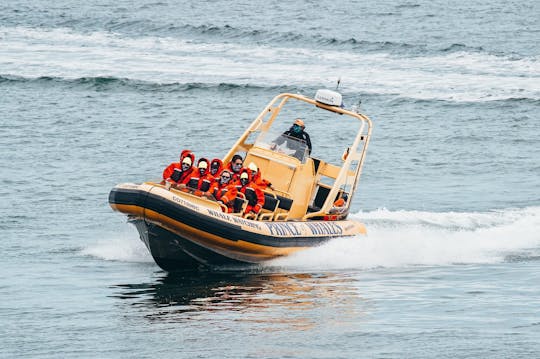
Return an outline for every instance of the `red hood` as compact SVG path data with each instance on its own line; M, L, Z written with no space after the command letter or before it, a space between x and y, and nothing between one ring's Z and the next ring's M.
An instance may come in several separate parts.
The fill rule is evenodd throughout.
M218 159L219 158L215 158L210 162L210 166L209 171L210 172L212 165L212 164L217 163L219 164L219 167L217 173L216 171L216 176L219 175L221 175L221 173L223 169L223 164L222 160Z

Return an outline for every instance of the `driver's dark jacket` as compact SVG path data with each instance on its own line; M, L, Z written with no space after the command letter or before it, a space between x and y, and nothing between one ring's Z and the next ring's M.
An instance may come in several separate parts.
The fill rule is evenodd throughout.
M306 143L308 149L310 155L312 150L312 145L310 139L310 137L308 133L304 131L297 133L293 132L291 128L283 133L283 135L296 138ZM285 141L285 137L281 136L281 137L277 139L276 143L279 145Z

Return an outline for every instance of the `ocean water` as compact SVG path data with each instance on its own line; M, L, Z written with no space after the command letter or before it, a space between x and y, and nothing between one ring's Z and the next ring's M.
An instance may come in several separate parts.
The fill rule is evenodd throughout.
M533 0L500 2L480 1L306 1L287 3L228 1L191 2L149 1L4 1L0 5L0 213L1 217L0 358L118 357L300 358L540 358L540 44L540 4ZM258 270L229 272L203 271L169 274L157 268L132 227L108 206L107 195L114 184L159 178L162 169L186 147L207 158L221 156L272 97L283 91L313 95L318 88L334 88L339 77L346 107L359 104L375 125L359 189L354 198L352 217L367 224L368 236L334 240L323 246L269 263ZM306 121L318 157L333 147L321 123Z

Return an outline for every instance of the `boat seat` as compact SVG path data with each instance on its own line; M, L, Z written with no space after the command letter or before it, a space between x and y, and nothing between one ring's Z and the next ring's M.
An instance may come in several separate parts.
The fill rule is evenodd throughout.
M278 208L288 211L291 209L293 203L293 199L285 197L278 195L276 195L277 199L279 200L279 204Z
M256 193L254 189L250 187L246 187L244 195L248 202L251 206L255 206L257 202L257 197Z
M288 217L288 215L293 203L293 199L285 197L280 195L276 195L276 196L279 201L278 205L278 209L281 209L282 211L276 214L274 218L275 221L285 221Z
M276 195L271 193L265 192L264 193L265 199L264 204L258 217L258 220L265 221L271 221L273 218L277 209L278 209L279 201Z
M247 206L248 202L245 197L244 193L239 192L233 202L233 213L229 213L237 216L242 216Z

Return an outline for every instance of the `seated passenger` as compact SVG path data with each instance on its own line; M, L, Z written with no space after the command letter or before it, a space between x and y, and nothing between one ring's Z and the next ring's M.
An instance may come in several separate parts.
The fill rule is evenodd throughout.
M216 158L215 158L211 161L210 166L210 173L216 180L219 179L220 173L222 172L223 168L223 163L220 159Z
M262 178L261 172L258 168L256 164L253 162L251 162L248 167L251 173L253 183L254 181L256 185L258 185L261 190L266 190L264 189L269 188L273 189L271 183L267 180Z
M347 211L346 204L348 200L348 195L347 193L343 193L335 202L334 200L333 207L328 211L332 214L338 214L343 213Z
M336 200L333 204L334 207L343 207L345 205L345 201L341 196L340 198Z
M253 213L254 214L258 214L264 205L265 198L264 194L260 188L252 181L251 177L250 170L246 169L242 169L239 181L236 185L237 190L245 195L248 204L243 214Z
M217 201L223 203L227 208L227 212L230 213L232 212L234 199L236 198L237 190L235 186L232 182L232 174L226 169L222 171L219 180L213 182L208 193L212 194Z
M242 169L243 161L242 156L235 154L232 158L227 167L228 170L232 173L233 177L233 181L237 181L239 178L240 173Z
M190 175L193 171L192 165L195 159L195 155L188 150L183 150L180 157L180 162L171 163L163 172L163 180L160 182L163 184L170 183L175 185L180 184L185 185L189 179Z
M205 192L209 190L210 186L214 179L212 175L208 171L208 161L205 157L198 160L197 170L192 172L189 179L187 183L187 187L199 191ZM194 194L201 195L202 193L196 193Z

